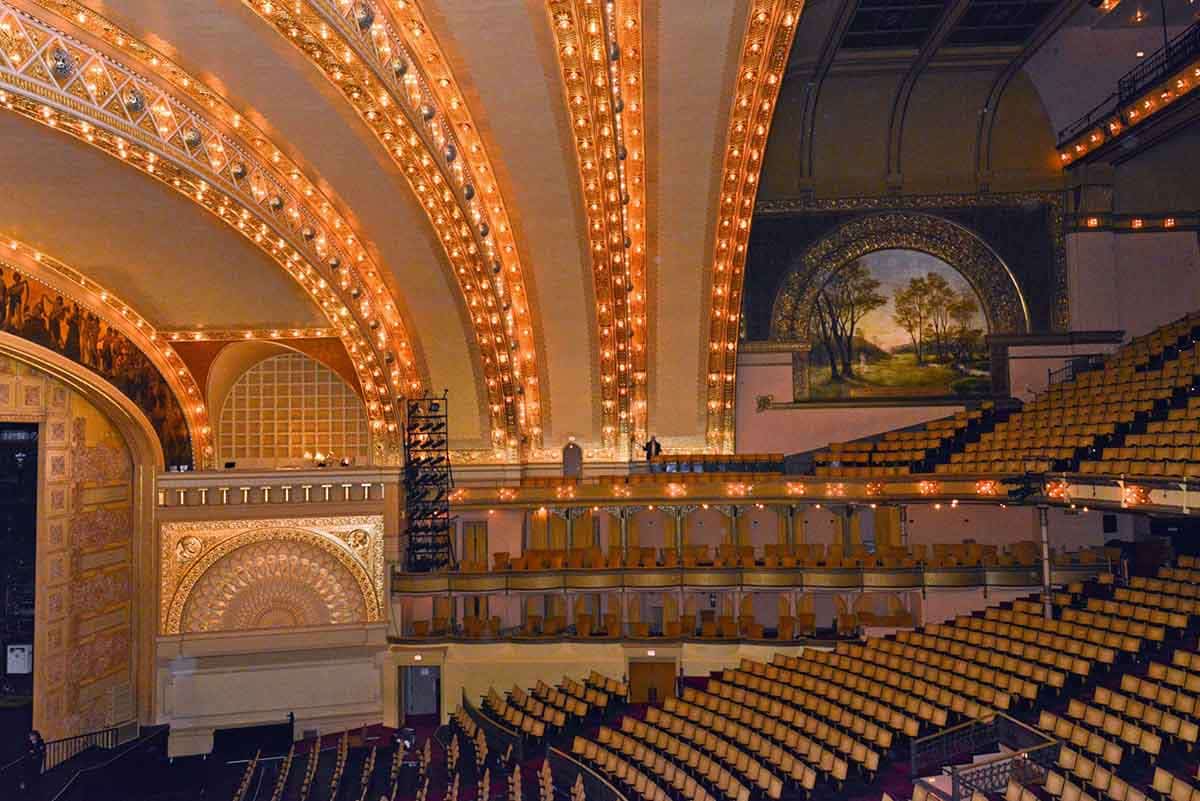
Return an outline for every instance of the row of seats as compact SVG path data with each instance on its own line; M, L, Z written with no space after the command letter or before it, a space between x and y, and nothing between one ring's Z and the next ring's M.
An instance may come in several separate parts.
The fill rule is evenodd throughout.
M652 473L684 474L693 473L737 473L742 474L781 473L784 469L785 456L781 453L763 453L759 454L662 454L652 457L649 461L649 467Z
M645 801L667 801L670 797L657 782L649 778L616 752L593 741L578 736L573 739L572 750L573 755L600 772L619 787L632 791L634 800L639 798ZM698 801L719 801L689 775L658 755L642 749L643 766L652 770L657 767L666 783L688 798Z
M1200 360L1195 345L1200 333L1191 315L1134 340L1067 381L1053 385L1018 411L1005 414L979 410L975 421L935 421L915 430L895 431L869 441L834 444L814 456L815 471L818 476L883 477L930 471L947 474L1011 474L1069 469L1091 474L1175 477L1200 476L1200 390L1196 378L1200 371Z
M798 694L775 698L745 690L735 685L709 680L708 692L693 691L685 696L698 704L701 709L720 708L722 702L727 703L734 716L733 721L719 715L714 716L720 725L731 725L757 749L771 746L762 736L782 743L822 774L840 783L848 777L850 760L872 776L879 767L879 754L868 748L866 743L851 736L843 725L843 709L811 694Z
M931 451L936 451L991 414L994 409L993 402L985 402L980 408L956 413L953 417L932 421L915 430L889 431L877 440L837 443L831 443L826 450L819 451L814 456L815 471L817 476L834 474L855 475L902 475L908 473L911 464L924 460Z
M510 704L495 691L492 687L484 700L484 706L487 711L508 726L530 738L539 741L545 738L547 721Z
M729 797L749 796L757 791L776 801L780 798L783 789L782 780L746 751L723 736L719 736L710 728L695 726L668 713L662 712L655 716L658 720L653 724L625 716L620 721L620 733L635 750L648 748L658 753L687 764ZM616 733L602 726L598 737L602 744ZM696 766L689 764L688 748L698 752ZM666 729L674 723L677 731L673 734ZM710 760L707 765L702 761L706 758Z
M687 687L683 700L667 698L661 712L656 708L647 709L646 719L649 724L657 726L675 736L681 735L693 739L696 726L711 727L716 734L730 737L750 753L758 754L799 788L809 792L816 786L817 771L805 759L811 759L818 767L825 763L828 773L836 777L838 773L834 758L825 759L806 738L790 729L785 734L781 723L753 712L734 711L730 701L721 701L702 706L707 696Z

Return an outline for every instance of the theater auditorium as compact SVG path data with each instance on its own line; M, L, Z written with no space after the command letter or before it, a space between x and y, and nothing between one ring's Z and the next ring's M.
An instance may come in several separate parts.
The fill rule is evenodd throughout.
M1191 0L0 0L0 800L33 801L1200 801L1200 5Z

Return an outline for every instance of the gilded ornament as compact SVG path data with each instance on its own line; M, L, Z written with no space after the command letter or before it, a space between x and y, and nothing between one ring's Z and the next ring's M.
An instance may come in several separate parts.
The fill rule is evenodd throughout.
M61 47L55 47L51 54L51 69L56 78L64 79L70 76L74 69L74 60L68 51Z
M362 552L370 545L370 537L368 533L361 529L357 529L347 534L347 541L356 552Z
M202 541L197 536L188 536L183 538L177 543L176 550L177 559L181 562L189 561L199 555L203 547Z
M383 619L386 598L383 522L380 515L338 517L165 523L162 527L160 545L160 625L163 634L176 634L182 631L369 622ZM184 543L193 539L199 541L199 554L183 557L197 546Z
M992 333L1021 333L1030 330L1028 311L1013 274L995 252L970 231L946 219L929 214L903 211L871 214L850 220L810 246L784 279L775 300L772 316L771 337L776 340L805 341L809 335L811 314L816 295L833 274L849 263L869 253L887 249L910 249L936 256L959 271L980 297Z

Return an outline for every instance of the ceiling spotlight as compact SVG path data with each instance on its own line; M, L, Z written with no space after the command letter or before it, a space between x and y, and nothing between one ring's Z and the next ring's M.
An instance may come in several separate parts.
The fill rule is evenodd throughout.
M1137 58L1143 58L1145 55L1145 51L1139 50L1135 54Z

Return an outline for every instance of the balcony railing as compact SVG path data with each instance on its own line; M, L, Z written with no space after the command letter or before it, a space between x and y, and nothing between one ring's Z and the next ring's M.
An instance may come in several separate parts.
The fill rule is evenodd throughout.
M139 727L135 721L126 724L76 736L48 742L43 763L43 770L48 771L91 747L109 750L138 737Z
M1086 372L1096 369L1102 369L1104 365L1104 357L1100 355L1090 355L1071 359L1062 367L1056 370L1048 370L1048 382L1051 386L1073 380L1078 376Z
M676 568L574 569L473 573L412 574L396 571L391 579L393 596L538 592L648 590L701 592L740 589L751 591L841 590L886 591L983 587L990 588L1039 588L1042 579L1039 565L1007 567L851 568ZM1054 565L1052 579L1055 584L1086 579L1108 569L1104 564Z
M1135 99L1146 89L1162 81L1183 67L1200 52L1200 21L1188 28L1171 40L1162 48L1141 62L1119 79L1117 95L1121 103L1127 103Z
M937 796L948 801L958 801L971 797L974 792L996 795L1002 794L1010 778L1024 781L1044 778L1046 768L1058 757L1059 742L1035 729L1002 713L997 712L983 718L966 722L937 733L914 740L910 747L910 769L914 777L939 768L945 768L949 762L987 751L1007 750L1004 754L962 766L954 765L947 769L951 782L951 792L938 791Z
M1117 89L1078 119L1060 131L1058 137L1060 147L1108 117L1116 115L1120 108L1137 99L1148 89L1165 80L1185 66L1200 53L1200 23L1195 23L1149 57L1145 59L1118 79Z

